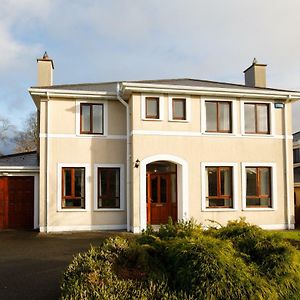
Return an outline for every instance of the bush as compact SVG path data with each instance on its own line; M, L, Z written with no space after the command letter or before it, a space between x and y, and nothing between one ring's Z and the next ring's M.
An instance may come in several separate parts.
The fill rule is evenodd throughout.
M248 224L243 220L230 222L226 226L218 229L214 228L204 231L195 221L172 223L171 221L156 232L150 227L141 235L129 241L119 237L109 239L100 247L90 249L87 253L77 255L64 274L61 287L62 291L62 299L193 299L300 299L299 272L295 264L295 250L279 236L265 232L258 227Z

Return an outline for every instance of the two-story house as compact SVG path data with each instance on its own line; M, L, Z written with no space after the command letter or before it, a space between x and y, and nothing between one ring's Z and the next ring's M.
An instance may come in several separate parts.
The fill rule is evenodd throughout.
M170 216L174 220L194 218L198 223L207 224L209 219L222 223L245 216L246 220L267 229L294 228L293 173L293 147L291 121L291 102L299 98L300 92L266 88L266 66L255 61L245 72L245 85L190 79L149 80L60 85L52 85L53 61L46 55L38 61L38 86L28 89L39 112L40 135L39 212L39 226L41 231L93 230L124 229L139 233L149 224L165 224Z

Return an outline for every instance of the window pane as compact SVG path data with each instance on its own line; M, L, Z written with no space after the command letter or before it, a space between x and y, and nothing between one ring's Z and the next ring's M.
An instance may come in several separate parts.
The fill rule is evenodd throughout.
M157 203L158 199L158 194L157 196L158 188L158 177L152 177L151 180L151 202L153 203Z
M180 119L185 120L186 118L186 100L184 99L173 99L173 119Z
M253 196L257 195L257 189L256 179L257 173L256 168L246 168L247 186L247 193L246 191L247 196Z
M232 168L221 168L221 195L225 195L230 196L232 191Z
M298 148L297 148L293 150L293 157L294 163L299 163L300 161L300 149Z
M151 118L159 118L159 98L153 98L148 97L147 99L146 97L146 117Z
M260 168L260 195L270 195L270 169L268 168Z
M81 131L86 132L90 132L91 128L90 127L90 105L81 105Z
M246 204L247 208L249 206L260 206L260 199L258 198L247 198L246 200Z
M206 196L217 196L217 169L215 168L206 168L207 172L207 176L208 180L207 179L208 185L208 195Z
M257 131L260 132L269 132L268 119L268 105L264 104L258 104L257 107Z
M206 102L206 131L217 131L217 103L215 102Z
M209 199L209 207L219 207L217 206L224 207L225 205L225 199L220 199L220 198L218 199Z
M75 197L84 197L84 189L85 185L84 180L84 169L82 168L75 168Z
M103 105L93 105L93 133L103 133Z
M255 133L256 132L255 117L255 104L245 104L244 107L245 126L245 132L251 133Z
M99 198L98 207L101 208L119 208L120 206L120 169L118 168L99 168L99 179L98 192Z
M166 203L167 199L167 182L166 178L162 177L160 177L160 202L162 203Z
M231 113L231 107L229 103L225 103L219 102L219 131L230 131L231 127L230 121L231 117L230 115Z
M64 169L63 167L63 177L64 185L63 192L63 196L71 196L71 170L69 169Z
M82 200L77 198L78 199L66 199L65 201L65 205L63 206L68 207L82 207Z

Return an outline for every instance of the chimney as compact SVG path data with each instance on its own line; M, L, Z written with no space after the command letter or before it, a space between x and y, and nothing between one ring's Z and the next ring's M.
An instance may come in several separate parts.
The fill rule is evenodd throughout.
M265 88L266 86L266 64L258 64L256 58L254 58L252 65L249 67L244 71L245 81L245 85L249 87L258 87Z
M53 83L53 73L54 65L53 60L49 58L47 52L45 52L42 59L37 59L38 71L38 75L37 82L38 86L51 86Z

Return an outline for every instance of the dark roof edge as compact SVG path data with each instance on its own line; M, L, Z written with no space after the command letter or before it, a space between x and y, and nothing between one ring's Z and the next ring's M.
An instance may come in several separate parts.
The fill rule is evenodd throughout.
M14 157L15 156L27 155L36 153L37 155L37 151L31 151L27 152L24 152L11 154L0 156L0 160L2 158Z

